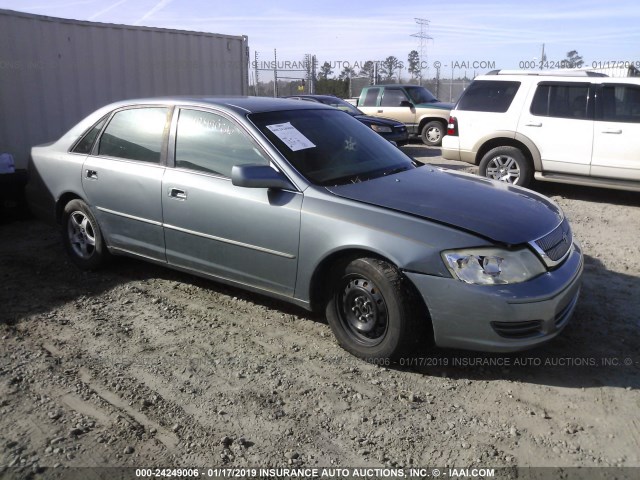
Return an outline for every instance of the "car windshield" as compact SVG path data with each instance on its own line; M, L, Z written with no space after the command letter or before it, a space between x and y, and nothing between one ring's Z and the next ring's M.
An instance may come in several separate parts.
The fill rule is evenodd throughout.
M426 88L418 86L413 87L406 87L406 91L412 100L415 104L426 103L431 103L438 102L438 99L429 91Z
M326 97L318 100L322 103L339 109L347 112L352 115L362 115L363 113L353 105L339 98Z
M325 109L281 111L251 114L249 118L293 166L313 184L329 186L365 181L370 179L395 173L415 167L414 162L392 144L352 117L335 110Z

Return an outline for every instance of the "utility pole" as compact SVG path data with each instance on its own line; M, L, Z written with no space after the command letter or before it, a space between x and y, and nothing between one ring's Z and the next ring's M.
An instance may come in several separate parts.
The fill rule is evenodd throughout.
M544 69L543 68L543 66L546 61L545 49L545 45L543 42L542 47L540 67L540 70Z
M420 59L419 80L419 84L422 85L423 76L422 71L422 67L426 64L427 60L426 55L426 44L428 40L433 40L433 37L428 35L428 28L430 21L426 19L420 18L413 18L419 26L420 24L420 32L411 35L410 36L419 38L420 42L419 46L420 50Z
M277 57L277 52L275 48L274 49L274 92L273 97L276 98L278 97L278 84Z

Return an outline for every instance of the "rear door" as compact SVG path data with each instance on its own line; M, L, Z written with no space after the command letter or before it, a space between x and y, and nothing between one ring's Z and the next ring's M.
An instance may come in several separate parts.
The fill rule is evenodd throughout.
M591 176L604 177L632 180L640 180L640 86L618 83L604 83L598 91L597 98L596 119L594 125L594 134L593 155L591 165Z
M544 171L584 175L589 175L593 143L593 102L590 98L590 83L549 81L539 83L533 95L528 111L523 112L519 120L518 131L533 141L540 151Z
M235 120L220 112L181 107L172 128L171 156L175 158L174 167L167 168L162 184L162 199L167 258L170 264L213 275L220 278L287 296L293 295L295 285L299 239L302 193L275 189L238 187L232 184L230 175L233 165L250 164L270 164L270 158Z
M166 137L168 133L170 108L162 106L143 106L123 109L114 113L92 151L83 164L82 185L87 199L111 248L161 261L165 261L161 192L161 183L165 168Z
M403 123L408 127L409 132L413 133L417 133L417 116L416 109L402 88L385 87L382 93L379 106L375 115L378 116L390 118Z

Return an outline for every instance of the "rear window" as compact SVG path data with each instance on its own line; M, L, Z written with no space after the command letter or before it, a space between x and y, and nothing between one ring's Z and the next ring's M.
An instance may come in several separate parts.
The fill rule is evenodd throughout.
M520 86L520 82L514 81L483 81L478 80L471 83L469 87L465 90L456 107L456 110L471 111L494 112L506 112L509 108Z

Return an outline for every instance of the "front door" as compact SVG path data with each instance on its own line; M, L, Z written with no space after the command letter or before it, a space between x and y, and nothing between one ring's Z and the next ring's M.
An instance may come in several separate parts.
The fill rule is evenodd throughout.
M162 182L162 199L167 260L171 264L209 274L234 282L289 296L293 295L296 276L302 194L298 192L261 188L245 188L232 185L230 175L232 166L243 164L270 164L269 158L242 127L224 114L182 107L179 112L175 134L175 168L168 168Z

